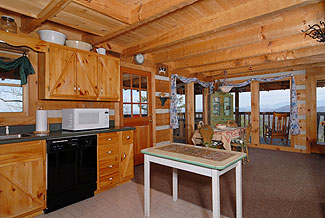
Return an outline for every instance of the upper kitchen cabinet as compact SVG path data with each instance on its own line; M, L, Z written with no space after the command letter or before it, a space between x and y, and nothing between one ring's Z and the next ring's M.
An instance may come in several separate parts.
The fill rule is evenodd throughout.
M40 71L39 76L39 95L41 99L53 99L76 100L87 100L110 101L118 101L120 97L119 95L120 85L120 61L118 58L96 54L91 52L84 51L50 43L48 51L39 55L39 67Z
M99 55L98 58L98 80L99 98L100 100L115 101L119 101L120 99L120 60L117 58L107 56Z

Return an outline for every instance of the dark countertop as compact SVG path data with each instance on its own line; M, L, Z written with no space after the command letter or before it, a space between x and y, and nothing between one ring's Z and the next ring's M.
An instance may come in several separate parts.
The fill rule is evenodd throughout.
M114 127L113 127L102 129L85 130L79 131L67 131L63 130L59 131L52 131L48 133L42 134L26 133L31 135L27 137L8 139L0 140L0 144L4 144L15 143L30 141L43 140L55 139L62 138L87 135L92 135L101 133L105 133L122 131L135 130L135 128L133 127L120 127L116 126Z

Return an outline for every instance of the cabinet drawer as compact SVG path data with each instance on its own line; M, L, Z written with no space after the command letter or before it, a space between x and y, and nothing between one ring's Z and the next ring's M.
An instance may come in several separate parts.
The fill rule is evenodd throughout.
M117 145L118 143L118 133L116 132L112 133L107 133L99 134L98 138L99 146L106 145Z
M109 158L115 156L119 155L118 154L118 144L114 145L103 145L99 147L98 159L104 159Z
M117 172L115 173L114 173L100 177L99 180L100 188L103 188L109 186L114 185L119 183L119 173Z
M122 143L125 144L132 144L133 142L133 131L125 131L123 132L122 133Z
M111 157L110 157L106 159L100 160L99 163L99 175L102 176L113 173L118 171L119 169L118 155L116 155Z

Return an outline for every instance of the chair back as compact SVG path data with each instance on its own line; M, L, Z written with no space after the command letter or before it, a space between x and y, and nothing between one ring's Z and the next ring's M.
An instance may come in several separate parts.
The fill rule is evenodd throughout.
M272 135L275 136L286 136L288 133L289 127L289 123L288 119L289 117L289 113L278 113L274 112L273 115L272 131Z
M238 127L238 124L233 120L228 120L226 124L227 127Z
M206 125L206 124L202 126L201 127L199 130L200 133L202 138L203 144L210 144L212 143L212 139L214 131L213 130L210 125Z
M245 130L245 141L246 145L249 144L250 140L250 137L252 129L252 125L249 123Z

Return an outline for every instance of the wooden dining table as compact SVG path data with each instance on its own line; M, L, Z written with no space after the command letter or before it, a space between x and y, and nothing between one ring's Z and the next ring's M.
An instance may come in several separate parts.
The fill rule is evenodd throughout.
M244 137L245 129L244 127L227 127L222 129L220 128L214 128L214 133L212 137L212 140L215 141L221 141L223 144L224 149L230 151L231 149L231 140ZM195 131L192 137L192 140L196 145L195 140L199 140L202 139L201 135L199 131L200 130L195 130Z

